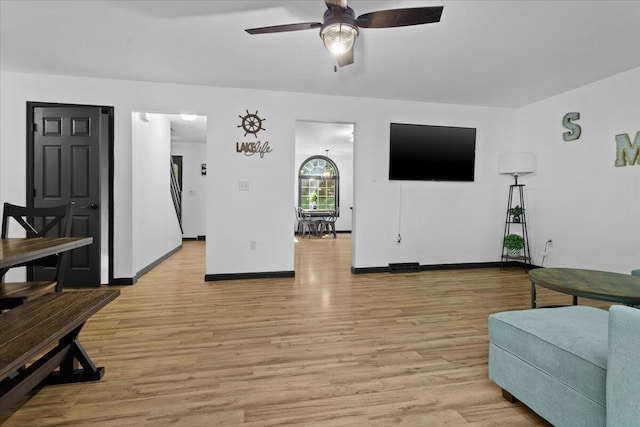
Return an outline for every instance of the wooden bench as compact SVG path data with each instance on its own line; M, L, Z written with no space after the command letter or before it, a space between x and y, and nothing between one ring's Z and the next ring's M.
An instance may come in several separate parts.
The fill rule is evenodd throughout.
M6 312L0 313L0 411L8 409L22 397L39 384L55 384L99 380L104 375L104 368L95 366L78 340L78 334L87 320L119 295L120 290L92 290L86 291L51 293L44 295Z
M57 283L53 281L33 281L29 282L0 283L0 310L9 308L13 308L47 293L54 292Z

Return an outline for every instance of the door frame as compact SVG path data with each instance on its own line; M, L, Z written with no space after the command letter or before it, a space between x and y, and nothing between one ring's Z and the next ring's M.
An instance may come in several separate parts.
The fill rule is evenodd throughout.
M33 180L34 172L34 134L32 125L34 118L34 109L40 107L49 108L96 107L101 109L101 114L108 116L108 129L107 148L106 152L108 165L108 198L109 202L108 215L108 284L114 283L114 261L113 257L114 253L114 185L114 106L95 105L42 102L27 101L26 106L26 203L27 207L33 207L33 192L34 184Z
M353 120L338 121L330 120L318 120L297 118L294 122L294 129L299 122L329 125L336 124L351 125L353 133L351 168L351 204L341 203L341 212L344 212L348 206L351 217L351 227L350 231L351 237L351 247L352 251L351 258L351 270L353 273L356 256L356 240L357 236L355 212L354 209L356 197L356 147L357 121ZM299 200L299 170L296 170L295 175L294 193L297 197L293 197L297 206ZM296 139L294 136L293 153L293 157L296 158L297 148ZM300 166L295 159L294 162L294 168L300 168ZM293 247L294 255L294 270L295 268L295 246ZM344 172L340 175L344 178ZM323 157L328 157L328 153L327 156L317 155ZM305 157L315 157L315 155ZM297 188L298 193L295 194ZM344 185L342 182L340 185Z

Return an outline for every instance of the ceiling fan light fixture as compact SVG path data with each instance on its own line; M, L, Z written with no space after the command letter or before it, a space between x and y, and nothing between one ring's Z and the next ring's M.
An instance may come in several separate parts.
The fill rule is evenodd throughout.
M320 36L327 50L334 54L340 68L354 63L354 45L360 28L389 28L411 26L439 22L444 6L433 6L380 10L359 15L356 19L355 11L347 5L348 0L324 0L326 7L323 17L322 22L305 22L246 29L245 31L250 34L261 34L287 32L314 29L320 28Z
M321 31L320 35L326 48L335 55L340 55L351 50L358 35L358 28L347 23L337 22L324 26Z

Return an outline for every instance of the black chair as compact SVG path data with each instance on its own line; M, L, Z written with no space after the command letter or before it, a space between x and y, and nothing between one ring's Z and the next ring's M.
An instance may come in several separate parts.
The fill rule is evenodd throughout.
M8 237L10 219L14 219L26 232L28 238L52 237L71 237L72 218L75 204L71 202L65 205L43 208L35 208L19 206L4 202L1 235L2 239ZM48 271L43 275L48 275L51 280L43 280L22 282L4 283L4 277L9 268L0 269L0 309L13 308L28 300L54 290L58 292L62 291L64 274L70 252L66 251L59 254L27 262L13 267L33 267L40 276L42 271Z

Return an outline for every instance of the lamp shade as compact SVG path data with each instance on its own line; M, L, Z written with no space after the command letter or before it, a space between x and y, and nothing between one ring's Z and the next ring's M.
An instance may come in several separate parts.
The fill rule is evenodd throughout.
M510 153L505 153L498 156L498 173L503 174L508 174L516 176L532 173L536 171L536 157L535 153L529 152L514 152Z

